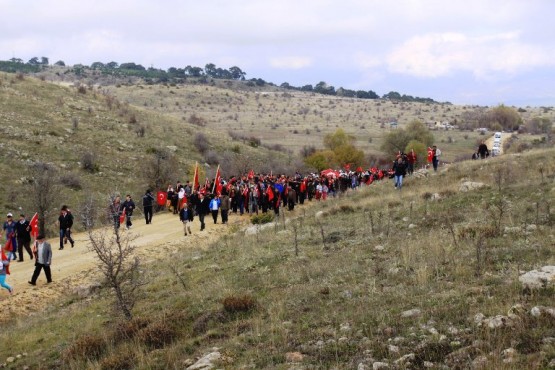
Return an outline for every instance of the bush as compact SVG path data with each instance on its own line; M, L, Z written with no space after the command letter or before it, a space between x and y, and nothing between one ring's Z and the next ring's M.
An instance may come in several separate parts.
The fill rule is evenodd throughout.
M106 349L106 344L105 340L101 337L93 334L89 334L80 337L70 344L62 354L62 358L67 362L71 360L88 359L97 359L103 354Z
M258 215L253 215L251 218L251 223L255 225L258 224L264 224L269 223L274 221L274 216L272 213L268 212L269 213L262 213Z
M116 341L133 339L139 331L145 328L150 324L150 320L144 318L136 317L132 319L119 322L115 327L114 338Z
M210 147L210 143L207 137L202 133L197 133L194 138L193 142L197 150L202 154L206 153Z
M256 308L257 304L255 298L248 294L238 296L229 296L225 298L222 302L224 310L229 313L248 312Z
M206 126L206 121L204 118L200 117L195 114L193 114L189 117L188 122L190 123L197 126L202 127Z
M91 173L95 173L99 171L99 166L97 162L97 158L95 153L89 152L82 154L82 158L81 160L83 169Z
M77 174L70 172L63 174L60 179L61 184L68 188L75 190L80 190L82 189L82 185L79 177Z
M103 370L124 370L131 369L135 368L136 362L136 357L131 349L126 348L124 349L118 349L117 351L106 357L100 362L100 368Z
M157 321L142 329L137 333L138 340L150 348L162 348L166 345L172 342L177 336L176 330L164 321Z

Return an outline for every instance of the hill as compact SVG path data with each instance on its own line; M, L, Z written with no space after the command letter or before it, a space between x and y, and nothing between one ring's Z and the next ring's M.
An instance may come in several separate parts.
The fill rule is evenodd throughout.
M387 180L324 202L316 202L280 217L277 223L245 232L240 223L209 229L222 237L203 241L181 237L159 243L152 239L156 231L143 231L152 240L141 271L145 281L132 321L125 323L113 311L110 291L104 288L85 299L73 294L63 295L47 310L3 324L0 342L11 344L0 348L0 359L26 353L7 365L11 368L186 368L208 352L218 368L386 368L493 368L497 369L546 368L555 360L553 285L535 289L523 288L518 279L522 273L555 263L553 251L553 202L555 190L555 151L551 149L449 165L436 174L423 171L418 177L408 178L401 193ZM92 270L90 279L96 282L98 273ZM233 223L242 217L232 216Z

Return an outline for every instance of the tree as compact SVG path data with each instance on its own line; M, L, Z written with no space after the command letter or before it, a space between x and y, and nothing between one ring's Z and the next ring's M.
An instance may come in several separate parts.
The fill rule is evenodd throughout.
M106 68L113 69L118 68L118 66L119 66L117 62L113 61L105 64Z
M104 63L100 62L94 62L91 64L91 68L94 69L102 69L106 67Z
M362 165L364 161L364 153L362 150L358 149L352 144L345 144L338 147L334 149L335 157L335 162L337 166L343 166L349 163L352 167L356 167Z
M154 189L160 189L165 188L166 185L173 182L178 169L178 163L175 155L165 148L158 148L150 151L151 157L145 162L143 174L149 188Z
M306 85L305 85L300 88L301 91L306 91L310 92L314 90L313 86L310 84Z
M65 66L65 62L61 60L60 60L56 62L55 61L54 65L63 67Z
M520 115L516 109L501 104L501 105L491 109L484 114L480 119L480 123L481 127L487 127L493 129L495 124L497 124L504 130L508 130L513 131L517 130L522 123L522 119Z
M193 67L189 65L186 67L185 68L185 72L188 76L195 77L201 77L203 74L203 69L199 67Z
M553 122L549 118L545 117L535 117L526 122L525 126L526 132L534 134L549 134L552 132Z
M353 144L355 141L355 137L351 135L346 134L343 129L338 129L332 134L325 134L323 141L325 147L333 151L340 146L349 145Z
M205 74L209 77L216 77L216 68L215 64L211 63L209 63L205 65L205 69L204 70Z
M422 143L427 146L433 145L434 141L433 135L422 122L415 120L408 124L406 128L402 129L398 129L387 134L384 138L381 148L384 153L388 155L391 155L400 151L404 151L411 140L415 140Z
M35 57L31 58L28 62L28 64L33 65L38 65L40 64L39 59L38 57Z
M107 230L106 228L94 230L92 226L94 225L94 216L97 212L94 207L92 198L83 208L81 216L83 219L90 243L88 248L95 253L98 258L99 269L103 274L107 284L112 290L116 298L116 306L127 320L131 320L133 316L132 311L138 297L138 289L143 283L141 278L140 263L140 259L134 255L135 247L132 243L133 237L128 233L121 235L119 229L112 227ZM109 223L113 225L113 220L110 215ZM110 196L110 203L108 206L113 202Z
M383 99L396 100L401 100L401 94L397 93L399 92L392 91L388 93L384 95L383 94Z
M231 73L231 77L236 80L244 80L245 78L246 73L242 71L239 67L235 66L229 68L229 72Z
M322 81L321 81L314 87L314 91L321 94L330 95L334 95L336 94L335 89L333 86L327 84L326 82Z
M32 181L30 184L30 188L27 193L30 195L32 205L38 215L38 223L39 233L46 233L46 229L45 226L49 217L57 202L60 189L58 181L58 175L56 170L52 165L41 162L33 164L30 170Z
M307 157L304 161L306 165L315 169L319 172L332 166L336 163L335 154L332 150L322 150L317 152Z
M42 58L41 56L41 60L40 64L44 65L45 66L49 65L49 58L43 56Z

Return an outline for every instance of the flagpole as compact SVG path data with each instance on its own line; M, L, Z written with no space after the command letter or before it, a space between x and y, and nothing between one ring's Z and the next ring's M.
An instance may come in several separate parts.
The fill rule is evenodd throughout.
M220 166L219 164L216 172L215 179L212 191L213 195L216 187L216 183L218 180L219 175L218 177Z

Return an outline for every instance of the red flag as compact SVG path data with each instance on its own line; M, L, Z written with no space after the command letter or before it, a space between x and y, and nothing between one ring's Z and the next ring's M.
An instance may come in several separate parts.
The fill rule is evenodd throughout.
M126 211L124 207L123 211L120 216L119 219L120 224L122 224L124 222L125 218Z
M199 190L200 185L199 180L198 165L198 161L195 166L195 168L193 180L193 190Z
M255 175L254 170L251 169L248 174L248 179L253 179Z
M30 233L32 237L37 238L39 230L38 223L38 213L35 213L31 219L30 222L30 229L31 227Z
M162 191L158 191L157 194L157 204L160 206L164 206L166 205L167 197L167 193Z
M271 186L268 186L267 194L268 196L268 200L271 201L273 200L274 196L274 194Z
M1 259L0 263L2 263L4 261L9 261L9 260L5 254L4 249L2 249L1 254ZM6 271L6 275L7 273L9 276L10 272L9 265L8 265L4 266L4 267Z
M221 181L221 179L220 166L218 166L216 173L214 185L212 191L214 193L217 195L221 195L222 186Z
M344 169L347 171L349 171L351 167L349 163L348 163L344 165Z
M11 235L9 235L7 240L4 246L4 250L6 250L10 252L14 252L12 243L12 239Z
M432 162L433 156L433 149L429 147L428 146L427 155L427 160L428 162Z

